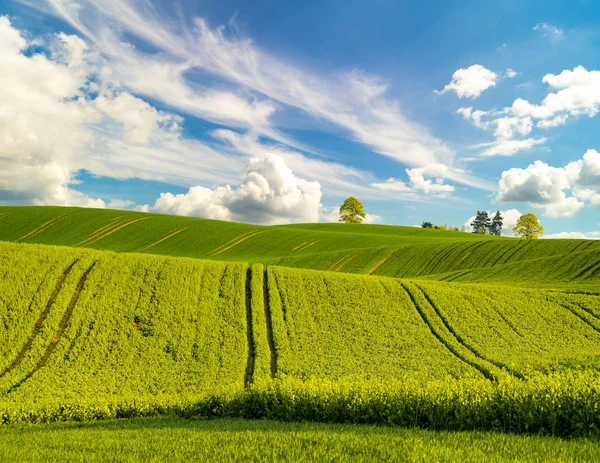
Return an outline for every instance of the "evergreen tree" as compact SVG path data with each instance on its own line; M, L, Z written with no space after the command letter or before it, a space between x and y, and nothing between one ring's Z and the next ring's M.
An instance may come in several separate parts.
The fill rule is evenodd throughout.
M471 226L473 229L473 233L482 234L489 234L491 227L491 220L487 211L477 211L476 219L472 222Z
M490 232L491 235L500 236L501 236L502 229L503 225L503 218L501 213L498 209L495 215L492 220Z

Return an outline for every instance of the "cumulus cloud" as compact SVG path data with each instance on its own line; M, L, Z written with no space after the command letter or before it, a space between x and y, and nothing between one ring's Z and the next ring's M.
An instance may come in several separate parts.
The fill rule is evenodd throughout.
M518 74L517 72L510 68L507 68L505 72L505 76L508 78L513 78L517 76Z
M465 69L459 69L453 73L451 82L444 87L441 91L434 91L439 94L443 94L452 91L460 98L475 98L479 96L486 90L491 87L495 86L499 76L494 72L478 64L474 64Z
M266 224L278 224L294 222L317 222L319 218L321 191L319 182L311 182L297 177L279 156L272 154L261 159L255 158L250 160L242 182L236 188L228 185L211 189L200 186L191 187L186 194L161 193L154 206L145 208L150 211L170 214L201 217L219 220L237 221Z
M494 129L495 141L473 145L473 149L480 149L480 157L505 156L513 156L520 152L529 151L537 146L545 143L548 139L543 137L513 138L520 136L522 137L530 134L533 128L533 121L531 117L524 117L506 116L506 111L488 111L476 110L471 107L461 107L455 112L477 127L483 129Z
M444 179L449 177L450 168L441 164L433 164L425 167L410 169L405 169L409 179L409 184L403 181L392 177L383 182L373 183L372 187L385 191L400 193L407 193L413 195L418 195L423 194L438 197L446 197L450 194L455 191L455 186L444 183Z
M571 216L581 210L586 202L594 206L600 205L600 195L597 191L600 187L600 153L594 150L588 150L580 160L572 162L563 168L550 166L542 161L537 161L525 169L515 168L503 172L499 184L498 200L505 202L524 202L539 207L545 208L546 214L553 217L560 217Z

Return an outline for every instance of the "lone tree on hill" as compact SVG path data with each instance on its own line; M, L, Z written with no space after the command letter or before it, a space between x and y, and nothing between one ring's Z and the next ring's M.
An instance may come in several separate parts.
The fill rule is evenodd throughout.
M544 227L540 223L536 215L532 213L528 213L521 216L518 220L516 226L512 229L515 236L524 238L529 239L537 239L544 234Z
M495 215L492 220L490 231L490 234L496 236L501 236L502 229L503 225L503 218L501 213L498 209Z
M470 224L473 229L473 233L480 234L489 234L491 226L491 220L487 211L478 211L475 220Z
M355 197L351 196L345 200L339 211L340 216L339 221L344 223L361 224L366 216L364 209L364 205Z
M421 228L428 229L430 229L434 227L432 223L430 222L423 222L423 225L422 223Z

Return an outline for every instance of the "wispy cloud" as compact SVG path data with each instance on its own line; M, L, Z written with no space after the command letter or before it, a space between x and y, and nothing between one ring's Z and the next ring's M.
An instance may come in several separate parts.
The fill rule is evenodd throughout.
M287 145L302 148L296 141L288 139L276 129L277 108L281 105L293 107L319 120L324 120L346 130L350 138L368 146L376 153L390 157L411 167L420 167L433 164L455 165L455 154L444 142L434 136L424 127L408 119L400 109L398 102L387 96L388 84L377 76L358 70L330 75L304 69L277 58L260 49L251 40L228 34L224 28L211 28L202 17L190 20L171 15L145 0L83 0L77 3L70 0L46 0L42 8L68 22L102 51L107 61L107 70L115 80L137 94L150 97L167 104L178 111L235 127L246 128ZM448 169L448 179L481 188L490 188L485 181L456 169ZM219 89L204 86L202 80L189 77L197 69L223 79ZM145 52L125 42L129 36L145 43Z

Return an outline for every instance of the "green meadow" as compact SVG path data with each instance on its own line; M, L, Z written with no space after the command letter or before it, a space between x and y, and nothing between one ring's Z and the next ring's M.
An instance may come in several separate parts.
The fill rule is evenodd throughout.
M575 461L600 452L597 442L600 419L600 243L586 240L522 240L448 231L376 225L314 224L267 227L133 212L53 207L0 207L0 420L1 460L21 460L25 447L46 460L95 460L118 445L129 460L178 460L204 458L221 461L282 459L292 461L340 461L345 454L358 461L404 460Z

